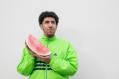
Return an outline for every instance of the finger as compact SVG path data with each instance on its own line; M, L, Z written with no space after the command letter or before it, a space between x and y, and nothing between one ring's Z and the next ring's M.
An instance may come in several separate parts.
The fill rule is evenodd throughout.
M40 56L42 55L38 56L43 59L47 59L51 57L49 56Z

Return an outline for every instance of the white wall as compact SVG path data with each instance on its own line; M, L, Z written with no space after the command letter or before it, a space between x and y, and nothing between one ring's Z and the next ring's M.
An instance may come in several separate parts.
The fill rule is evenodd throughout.
M57 35L61 37L63 37L69 39L72 43L76 49L78 54L80 67L79 65L79 70L76 75L71 78L74 79L119 79L119 4L119 0L0 0L0 37L1 35L0 42L0 79L27 79L16 72L16 67L19 62L21 55L22 48L24 47L24 41L26 37L30 32L37 36L41 34L41 31L38 25L38 21L37 20L40 13L45 10L50 10L54 11L59 15L60 19L59 27L58 30Z

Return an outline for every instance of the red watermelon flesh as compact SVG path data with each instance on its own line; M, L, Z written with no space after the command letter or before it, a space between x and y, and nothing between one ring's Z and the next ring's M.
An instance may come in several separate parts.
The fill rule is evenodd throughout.
M41 43L32 35L30 34L26 40L26 43L29 48L35 53L39 55L44 55L45 56L50 54L49 50L47 49L49 48L47 48Z

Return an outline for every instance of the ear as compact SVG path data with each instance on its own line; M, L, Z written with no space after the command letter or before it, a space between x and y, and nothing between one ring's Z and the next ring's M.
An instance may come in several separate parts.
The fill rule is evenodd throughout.
M40 24L40 27L43 31L43 27L42 24Z
M59 25L56 25L56 30L58 26Z

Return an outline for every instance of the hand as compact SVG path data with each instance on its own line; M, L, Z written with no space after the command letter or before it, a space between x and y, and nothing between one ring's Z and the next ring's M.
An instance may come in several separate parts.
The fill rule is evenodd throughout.
M49 63L50 61L50 55L46 55L46 56L39 55L39 57L37 54L37 58L44 62Z
M25 41L25 45L29 51L30 54L34 57L36 57L42 61L48 63L50 62L50 55L42 56L44 55L38 55L34 52L27 46L26 42Z

